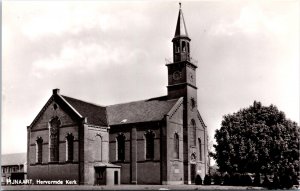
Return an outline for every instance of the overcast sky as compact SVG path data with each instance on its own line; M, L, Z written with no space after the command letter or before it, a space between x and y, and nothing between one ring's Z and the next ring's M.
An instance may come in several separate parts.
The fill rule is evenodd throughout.
M26 152L27 128L52 94L52 89L60 88L61 94L102 105L109 105L167 95L167 69L164 58L170 59L172 55L172 45L171 41L174 36L179 7L177 1L68 1L4 1L2 7L2 76L2 153ZM218 1L182 1L182 7L191 43L191 56L198 61L197 77L198 95L198 108L208 128L210 139L214 137L215 130L220 127L223 115L235 112L252 104L254 100L261 101L263 105L273 104L286 113L286 116L299 124L299 1L235 1L222 0Z

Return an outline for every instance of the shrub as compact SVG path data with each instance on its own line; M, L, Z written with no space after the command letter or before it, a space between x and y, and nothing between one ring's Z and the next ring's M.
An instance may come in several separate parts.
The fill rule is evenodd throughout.
M222 181L221 183L221 176L217 174L215 174L213 178L214 182L214 185L221 185Z
M253 185L256 186L260 186L261 184L261 178L260 173L256 173L254 179Z
M285 174L281 176L280 179L280 183L283 188L288 188L288 189L292 187L293 185L292 179L291 176Z
M297 185L298 187L299 184L297 175L293 175L292 178L293 185Z
M252 184L252 180L250 175L248 174L243 174L245 175L241 175L240 180L240 185L245 186L251 186Z
M205 175L204 181L204 185L211 185L211 176L209 175Z
M231 185L235 185L236 186L240 185L240 181L241 175L239 173L235 173L232 177L231 175L231 183L230 181Z
M278 177L276 173L273 178L273 183L272 181L271 187L274 189L280 188L280 182Z
M264 180L262 184L263 187L265 187L269 188L270 186L270 181L267 175L265 175Z
M230 181L230 175L229 174L225 174L224 179L223 185L230 185L231 184Z
M202 179L200 175L197 175L195 179L195 184L198 185L202 185Z

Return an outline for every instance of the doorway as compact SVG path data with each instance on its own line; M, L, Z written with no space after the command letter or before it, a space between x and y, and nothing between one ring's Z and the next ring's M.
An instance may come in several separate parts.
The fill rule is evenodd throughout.
M106 175L105 168L103 167L95 167L95 185L105 185L106 183Z
M114 171L114 184L116 185L120 184L118 182L119 178L118 175L118 171Z
M190 173L191 171L191 183L194 184L195 183L196 169L196 164L192 164L190 165L191 169Z

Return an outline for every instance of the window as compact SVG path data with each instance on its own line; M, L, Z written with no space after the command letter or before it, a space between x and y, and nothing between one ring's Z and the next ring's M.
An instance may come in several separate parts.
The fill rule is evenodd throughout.
M175 47L174 46L175 50L175 54L176 53L180 52L180 45L179 41L176 41L174 45Z
M43 139L40 137L39 136L36 140L36 163L42 163L42 149Z
M202 147L201 140L202 139L198 138L199 146L199 158L201 162L202 160Z
M153 160L154 158L154 138L155 136L153 132L151 131L147 131L149 132L145 133L145 138L146 142L145 147L146 145L146 160Z
M117 141L117 160L122 161L126 160L125 159L125 138L124 134L120 134L119 136L118 134Z
M179 159L179 136L176 132L174 135L174 157L175 159Z
M56 162L58 161L59 141L59 131L60 121L58 117L54 117L49 123L49 133L50 137L49 142L49 161L52 162Z
M182 43L182 52L186 52L186 42L184 40Z
M191 98L191 109L193 110L196 106L196 102L194 98Z
M190 46L188 42L187 43L187 51L189 54L190 50Z
M191 132L190 139L190 145L192 146L196 146L196 124L193 118L191 121L191 123L190 128L191 126L190 131Z
M102 138L99 133L95 138L96 143L95 141L96 146L95 151L95 161L102 161Z
M74 136L70 133L68 133L66 137L66 161L73 161L73 148Z

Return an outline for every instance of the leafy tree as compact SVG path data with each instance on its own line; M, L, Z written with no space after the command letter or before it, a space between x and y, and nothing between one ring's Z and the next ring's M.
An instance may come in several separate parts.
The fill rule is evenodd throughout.
M247 108L242 109L235 113L231 114L225 115L221 124L221 128L215 132L216 145L214 145L215 153L211 153L211 156L216 160L221 172L228 172L230 175L237 172L242 173L248 172L253 173L261 173L265 174L274 173L283 173L294 174L299 172L299 141L300 129L298 125L285 117L283 112L278 110L276 106L272 105L267 107L258 102L254 101L253 105Z

